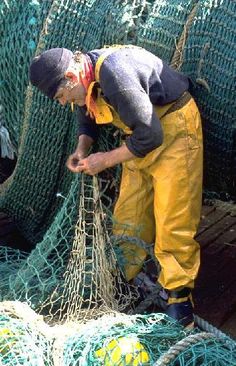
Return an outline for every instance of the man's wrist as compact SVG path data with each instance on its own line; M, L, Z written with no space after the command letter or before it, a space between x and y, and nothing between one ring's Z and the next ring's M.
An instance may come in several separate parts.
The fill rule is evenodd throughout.
M113 167L113 166L117 164L114 161L113 163L112 156L113 149L112 151L104 152L104 161L105 169Z
M122 145L122 146L116 149L104 153L104 163L107 169L108 168L109 168L128 160L135 158L135 156L130 152L126 146L127 145Z

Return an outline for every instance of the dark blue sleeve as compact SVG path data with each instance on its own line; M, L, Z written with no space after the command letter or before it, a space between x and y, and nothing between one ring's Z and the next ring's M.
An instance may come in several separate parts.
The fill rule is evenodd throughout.
M94 141L95 142L97 141L99 134L99 128L94 119L93 121L89 116L86 115L86 111L87 111L86 107L80 107L76 109L78 110L78 112L77 117L78 115L78 136L84 134L91 137Z
M137 157L143 157L150 152L161 145L163 141L163 133L161 124L154 110L154 108L147 93L140 89L134 88L136 89L128 89L109 95L109 99L122 120L133 132L131 136L126 139L126 144L129 150Z

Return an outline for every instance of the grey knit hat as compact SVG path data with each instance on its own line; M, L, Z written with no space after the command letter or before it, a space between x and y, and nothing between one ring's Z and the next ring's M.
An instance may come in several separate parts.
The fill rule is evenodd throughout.
M32 84L37 87L40 91L51 99L55 96L60 83L64 77L64 74L69 65L69 63L73 55L72 51L65 48L53 48L43 52L41 55L34 58L31 63L29 73L29 77Z

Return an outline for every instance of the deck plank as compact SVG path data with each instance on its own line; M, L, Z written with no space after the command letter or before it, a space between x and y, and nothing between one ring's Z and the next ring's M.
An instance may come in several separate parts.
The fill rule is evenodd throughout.
M229 245L234 245L235 247L235 252L236 250L236 219L234 216L235 220L235 224L231 226L228 230L223 233L216 239L216 243L220 244Z
M232 324L236 316L236 224L236 217L231 215L226 211L219 208L211 209L207 209L207 206L203 206L201 223L196 237L201 247L201 264L194 292L195 310L196 314L220 329L225 332L236 338L236 324Z
M211 211L206 215L202 215L202 216L198 230L197 236L201 235L202 233L210 228L220 221L229 214L226 213L228 212L225 212L215 208L215 209Z
M231 216L223 213L220 213L216 216L215 214L213 220L209 221L209 225L206 229L196 236L197 240L197 241L201 243L201 248L203 248L209 244L215 241L220 237L226 232L230 232L229 231L234 224L236 224L236 217ZM217 216L217 222L216 220L215 222L216 218Z

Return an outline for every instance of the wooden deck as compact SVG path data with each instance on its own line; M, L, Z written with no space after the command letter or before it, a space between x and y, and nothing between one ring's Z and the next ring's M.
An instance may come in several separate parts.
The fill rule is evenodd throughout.
M218 328L236 338L236 214L226 207L203 206L201 223L198 232L197 239L201 247L201 266L194 293L195 307L195 313Z

